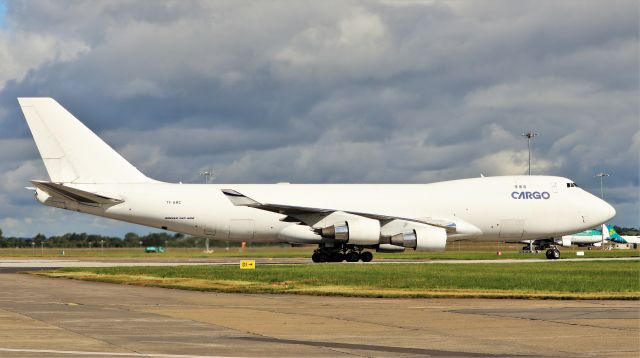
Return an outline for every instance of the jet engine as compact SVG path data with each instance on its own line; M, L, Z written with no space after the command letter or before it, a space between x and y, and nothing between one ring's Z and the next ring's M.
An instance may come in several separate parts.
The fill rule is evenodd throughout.
M398 245L384 244L380 244L376 250L376 252L387 253L396 253L405 251L405 247L397 246Z
M379 243L380 237L380 221L363 217L338 223L321 229L321 236L331 238L338 242L362 246L375 245Z
M446 229L438 227L426 225L422 225L415 227L410 231L408 231L391 236L389 243L391 245L406 248L411 248L417 251L443 251L446 245L447 238Z

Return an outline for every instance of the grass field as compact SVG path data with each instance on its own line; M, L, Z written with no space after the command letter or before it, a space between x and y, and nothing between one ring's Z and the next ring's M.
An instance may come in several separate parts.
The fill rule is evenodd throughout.
M640 261L570 262L555 261L542 263L450 265L444 264L391 264L377 265L357 264L277 265L259 266L254 270L241 270L237 267L219 266L139 267L65 269L49 272L35 272L40 275L107 282L207 291L249 293L278 293L375 297L462 297L517 298L590 299L640 299Z
M105 259L132 258L146 260L167 260L177 258L192 258L196 259L229 257L248 258L310 258L315 247L268 246L252 248L241 251L236 247L228 249L216 247L213 253L205 253L202 249L188 248L170 248L164 253L146 254L142 248L128 249L107 248L103 250L99 248L87 249L74 249L6 248L0 249L0 258L67 258L90 259ZM433 260L444 259L531 259L536 258L545 259L544 252L536 254L523 254L519 252L521 245L490 245L482 244L451 245L445 252L419 252L409 251L402 253L374 253L374 258L403 259L429 259ZM596 249L589 250L569 248L561 250L563 258L576 258L576 251L583 251L586 257L640 257L640 250L615 250L605 251ZM502 257L495 254L499 250L503 252Z

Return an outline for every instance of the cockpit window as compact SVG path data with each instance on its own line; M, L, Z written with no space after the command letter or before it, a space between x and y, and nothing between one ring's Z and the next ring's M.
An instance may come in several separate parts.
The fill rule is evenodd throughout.
M575 183L567 183L567 187L569 188L570 187L577 187L579 186Z

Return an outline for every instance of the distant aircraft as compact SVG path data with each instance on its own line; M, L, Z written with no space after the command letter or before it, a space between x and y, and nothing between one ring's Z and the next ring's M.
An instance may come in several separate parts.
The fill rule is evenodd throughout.
M615 209L599 198L577 187L572 180L551 176L519 176L485 177L424 184L250 184L175 184L156 181L144 175L51 98L18 98L19 102L51 181L33 180L35 198L45 205L217 240L271 242L318 245L312 256L314 262L339 261L370 261L374 255L366 249L398 252L410 249L423 251L444 250L447 240L503 241L508 238L521 240L560 236L580 231L609 221L615 214ZM546 256L557 259L560 253L557 247L551 246Z
M568 247L575 245L579 247L601 247L602 243L610 239L608 227L603 224L601 229L589 229L576 233L559 237L546 238L533 240L523 240L519 242L526 244L523 248L524 251L532 251L543 250L555 245L559 246ZM605 233L603 238L603 228Z
M637 248L640 243L640 236L622 236L617 233L613 226L609 226L609 229L610 241L613 242L621 244L629 244L633 246L635 248Z

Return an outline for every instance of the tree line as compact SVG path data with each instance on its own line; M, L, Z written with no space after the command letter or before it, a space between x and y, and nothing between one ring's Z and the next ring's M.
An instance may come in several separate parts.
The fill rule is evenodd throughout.
M0 228L0 248L26 248L34 246L48 248L97 248L101 247L110 248L129 248L153 246L174 247L190 248L199 247L204 247L205 243L205 238L200 237L186 236L180 233L170 234L165 232L155 233L151 233L141 236L132 232L127 233L124 237L106 236L83 233L69 233L59 236L54 236L46 237L45 235L39 234L31 238L4 237ZM619 235L640 236L640 229L614 226L616 231ZM226 241L210 240L209 246L214 247L236 246L239 244ZM261 246L260 244L252 243L252 246Z
M83 233L68 233L63 235L46 237L45 235L39 234L31 238L4 237L0 229L0 248L28 248L34 246L48 248L131 248L153 246L193 248L194 247L204 247L205 243L205 238L200 237L186 236L180 233L171 234L163 232L140 235L132 232L128 233L123 237L107 236ZM220 247L229 246L229 242L210 240L210 246L215 247Z

